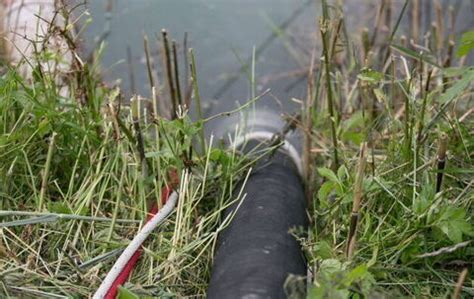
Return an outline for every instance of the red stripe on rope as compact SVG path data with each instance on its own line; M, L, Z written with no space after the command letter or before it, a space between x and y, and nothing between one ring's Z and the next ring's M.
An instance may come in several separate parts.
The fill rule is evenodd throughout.
M116 279L109 290L104 298L107 299L115 299L118 291L118 287L124 284L128 279L133 269L141 256L143 250L141 246L133 255L128 262L122 271ZM165 204L169 197L172 191L171 187L165 187L162 191L161 199L161 203ZM158 207L156 202L155 202L149 212L146 222L150 221L153 217L158 211Z

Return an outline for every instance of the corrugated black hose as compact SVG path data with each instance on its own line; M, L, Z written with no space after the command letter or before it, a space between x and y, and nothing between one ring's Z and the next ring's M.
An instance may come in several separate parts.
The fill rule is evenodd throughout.
M306 231L308 224L303 184L293 161L285 153L277 152L259 161L254 172L250 175L243 192L246 196L234 216L231 222L219 236L209 289L207 294L209 298L286 298L284 287L285 281L290 274L305 276L307 267L300 245L290 231L294 228L301 228ZM224 212L224 217L234 212L239 203L235 203ZM243 182L236 186L236 195L241 190Z

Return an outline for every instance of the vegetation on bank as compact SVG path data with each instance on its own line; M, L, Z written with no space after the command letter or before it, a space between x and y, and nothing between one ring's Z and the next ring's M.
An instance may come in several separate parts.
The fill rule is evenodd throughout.
M309 173L307 179L318 182L312 199L314 224L309 237L304 241L310 263L314 267L313 285L308 295L313 298L378 297L457 297L462 293L466 298L473 295L472 275L473 245L473 150L472 83L474 79L474 69L466 64L466 56L473 48L472 30L461 37L454 35L454 28L447 29L441 20L454 18L452 9L444 14L435 4L437 22L422 40L418 19L413 16L410 22L411 31L401 36L398 27L407 7L414 9L415 2L406 1L399 15L393 15L390 6L381 6L376 17L378 27L373 30L363 30L358 48L348 37L341 12L323 5L323 16L319 24L320 37L323 41L323 59L308 90L312 91L307 101L309 107L311 140L315 169Z
M172 185L180 192L177 209L145 244L143 256L121 294L122 298L143 297L204 296L209 279L215 240L225 225L220 213L236 197L235 182L246 177L254 161L222 146L218 139L202 141L204 118L194 121L182 110L175 115L164 109L186 103L194 110L199 107L198 71L191 54L190 86L194 89L190 98L184 90L178 95L177 74L173 72L173 47L163 42L162 47L172 49L164 59L169 71L162 87L155 84L154 69L149 59L150 89L154 91L152 99L135 97L126 105L119 87L107 87L99 80L101 46L89 63L75 63L68 74L48 73L43 66L62 59L45 50L35 56L31 78L24 78L4 63L0 80L0 291L1 297L87 297L96 289L117 256L137 231L151 203L159 201L162 186ZM408 4L396 15L383 5L378 12L379 26L374 30L364 30L358 39L348 31L340 8L323 4L323 14L315 30L322 47L313 50L313 59L308 65L308 95L296 124L304 134L305 178L310 206L311 225L309 233L293 232L303 245L310 269L308 296L312 298L379 297L442 297L460 295L467 298L474 296L472 271L473 247L473 184L474 134L472 97L473 67L465 63L474 42L472 31L458 37L439 20L425 40L420 37L415 18L409 32L402 36L398 28ZM290 277L286 284L288 295L297 298L303 279Z

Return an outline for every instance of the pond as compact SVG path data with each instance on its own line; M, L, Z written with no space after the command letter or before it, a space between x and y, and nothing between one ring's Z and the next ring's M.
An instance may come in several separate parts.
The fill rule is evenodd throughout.
M93 21L86 31L86 45L91 45L93 40L102 34L105 28L110 27L110 33L106 40L106 48L102 60L105 78L109 81L120 79L122 88L129 96L133 89L138 93L149 97L150 90L145 61L143 42L144 35L148 36L161 82L165 80L161 69L162 61L157 54L160 48L158 39L162 28L166 28L172 38L176 39L181 63L180 68L183 87L184 79L183 39L186 32L188 36L188 46L195 49L200 90L207 116L234 108L252 96L252 57L255 48L255 95L269 88L272 94L261 101L261 105L277 109L292 110L298 107L291 98L304 99L306 91L306 76L314 40L321 40L315 29L320 12L320 1L307 0L116 0L112 1L91 1L88 7ZM344 2L345 21L350 35L359 37L363 26L373 27L377 6L373 1L352 0ZM469 0L446 0L441 2L444 12L452 4L456 10L456 31L460 33L473 26L474 4ZM392 23L397 18L404 1L393 0ZM430 27L435 14L424 14L421 22L423 31ZM402 19L401 30L409 30L410 10ZM130 78L130 68L127 62L127 47L130 52L134 79L133 87ZM421 9L434 11L432 1L421 1ZM445 23L450 22L446 16Z

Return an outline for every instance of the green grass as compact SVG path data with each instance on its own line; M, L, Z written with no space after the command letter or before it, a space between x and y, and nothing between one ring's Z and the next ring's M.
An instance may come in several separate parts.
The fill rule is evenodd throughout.
M447 37L442 49L428 48L422 55L412 47L397 44L397 22L384 37L379 35L376 43L365 45L366 53L358 53L364 48L348 40L338 29L339 20L343 17L337 8L329 8L326 16L322 18L322 39L335 41L334 51L324 44L321 69L327 80L314 82L320 92L313 95L321 108L313 113L312 141L318 168L312 183L318 185L319 191L314 196L312 213L313 225L308 239L304 240L307 254L314 271L309 296L313 298L344 298L349 296L422 297L450 297L455 291L459 275L464 268L471 269L474 252L472 240L474 235L472 218L474 193L473 188L474 129L472 115L464 116L467 111L472 111L472 94L473 68L468 66L461 66L449 51L449 40L456 37ZM472 275L468 275L461 293L467 298L474 295ZM367 150L363 162L359 157L359 145L367 142ZM446 167L442 168L438 161L446 151L447 145ZM355 238L355 250L348 254L348 241ZM351 233L351 217L356 219L356 233ZM362 161L362 179L357 181L357 170ZM340 156L339 167L334 168L336 153ZM362 199L356 192L362 188ZM442 184L436 183L442 175ZM333 124L338 127L334 134Z
M194 122L185 114L174 120L166 120L145 110L150 101L133 99L131 106L124 105L120 91L103 87L97 79L96 68L78 70L68 82L81 84L70 89L71 95L61 96L53 81L55 74L34 77L33 82L20 78L13 69L7 69L0 79L0 205L2 224L0 231L0 297L18 296L51 298L55 295L62 297L86 297L97 288L119 252L136 232L150 205L159 200L162 187L173 182L175 176L180 179L180 186L175 186L180 192L179 203L174 213L156 232L145 245L145 254L133 274L131 287L136 293L155 296L204 294L209 275L215 237L225 223L219 213L233 200L233 183L246 175L249 161L240 157L234 152L219 150L218 141L207 140L213 147L203 152L194 150L192 145L202 130L202 121Z
M337 8L324 6L324 17L314 28L326 42L315 54L316 73L309 76L309 94L300 126L307 134L306 154L313 167L306 177L309 188L311 226L308 235L300 238L311 270L308 297L313 298L380 297L451 297L457 287L466 299L474 295L472 264L474 259L473 232L474 132L472 106L474 69L459 63L472 48L472 34L446 37L443 43L430 41L423 55L411 45L403 44L396 17L386 32L377 32L375 45L366 37L360 40L344 25L344 17ZM216 236L226 223L220 214L240 190L234 190L235 182L246 177L253 161L221 147L218 140L202 140L204 119L193 121L186 113L171 121L161 117L167 112L147 108L172 106L167 91L151 100L136 98L127 106L119 89L101 85L98 60L87 66L76 66L63 82L69 86L69 94L62 93L55 75L35 68L32 80L24 79L4 63L0 83L0 297L86 297L96 289L119 253L135 234L151 203L159 200L161 188L179 178L180 201L175 211L146 243L144 253L126 288L142 296L167 297L204 296L209 279ZM192 56L193 105L199 104L198 70ZM462 46L458 58L449 47L450 39ZM470 269L461 289L458 285L458 279L464 268ZM60 59L46 53L37 59ZM447 161L445 167L437 160L444 155ZM290 279L287 284L290 293L295 282ZM365 155L360 155L360 147L366 143ZM348 250L348 240L353 240L353 248ZM364 34L375 36L370 30Z

